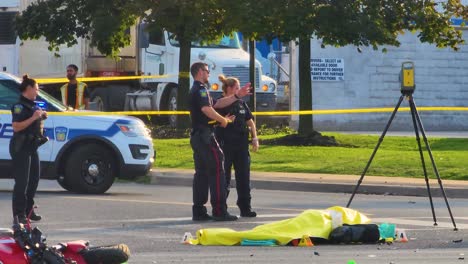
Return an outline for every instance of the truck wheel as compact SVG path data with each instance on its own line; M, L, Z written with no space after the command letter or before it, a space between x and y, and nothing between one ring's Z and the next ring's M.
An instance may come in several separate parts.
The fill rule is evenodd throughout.
M94 103L95 105L93 108L93 110L101 111L105 111L108 110L107 98L105 92L104 88L96 88L91 94L90 98L90 102Z
M73 192L93 194L101 194L107 191L114 182L116 169L116 163L112 157L112 153L102 146L95 144L86 144L76 148L70 155L66 161L65 178L65 186L70 186Z
M167 104L169 112L170 111L177 111L177 90L176 88L172 88L170 91L168 98ZM177 115L173 114L174 115L169 115L168 118L169 125L172 127L176 127L177 121Z
M123 111L125 106L125 102L126 94L130 92L131 90L129 86L121 85L112 85L114 86L110 86L106 89L110 89L112 90L109 90L108 99L109 102L108 107L106 110L111 111Z

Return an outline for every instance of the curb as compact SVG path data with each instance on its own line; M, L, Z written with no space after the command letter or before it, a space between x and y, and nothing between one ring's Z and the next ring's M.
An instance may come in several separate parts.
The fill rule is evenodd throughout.
M357 181L353 183L341 183L335 180L328 181L321 179L320 181L289 179L283 179L279 180L274 178L255 177L255 172L252 172L252 176L251 183L252 189L274 190L289 191L312 192L339 193L352 193L356 187ZM385 181L377 184L366 184L364 179L358 190L357 194L393 195L404 196L419 196L424 197L429 195L425 184L413 185L407 185L397 182L393 183ZM192 183L193 173L188 173L187 170L173 170L169 171L151 171L149 175L151 179L150 184L174 186L182 186L191 187ZM451 184L447 186L442 183L447 197L450 198L468 198L468 189L461 187L456 187ZM441 189L438 184L431 183L430 189L432 197L443 197ZM235 186L235 181L232 181L233 186Z

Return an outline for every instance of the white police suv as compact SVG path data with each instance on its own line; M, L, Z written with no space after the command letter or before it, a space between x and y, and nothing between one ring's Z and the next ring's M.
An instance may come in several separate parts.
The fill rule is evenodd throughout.
M66 115L70 110L59 101L41 90L35 102L49 113L49 117L45 120L44 129L49 141L38 149L41 165L41 178L52 179L57 179L60 185L67 190L80 193L89 193L96 194L106 192L111 186L116 178L133 178L147 173L153 165L155 153L149 131L141 120L136 118L127 116L81 115L72 114ZM0 178L12 178L11 158L9 152L9 141L13 134L11 115L11 106L18 101L20 95L19 88L20 80L11 75L0 72Z

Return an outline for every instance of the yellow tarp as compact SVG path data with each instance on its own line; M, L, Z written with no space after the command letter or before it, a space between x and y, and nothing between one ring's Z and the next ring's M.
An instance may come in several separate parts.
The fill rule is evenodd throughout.
M258 226L250 230L242 231L237 231L227 228L213 228L201 229L197 231L197 238L187 241L191 244L198 245L239 245L243 239L254 240L263 240L272 239L276 240L278 245L285 245L295 239L299 239L305 236L328 239L329 235L332 230L332 211L341 213L343 224L366 224L370 222L369 218L357 211L343 207L335 206L322 210L306 210L296 217L280 221L270 223Z

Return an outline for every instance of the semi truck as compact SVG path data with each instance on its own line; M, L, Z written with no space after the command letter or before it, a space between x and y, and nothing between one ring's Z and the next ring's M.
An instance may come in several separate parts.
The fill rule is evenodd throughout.
M47 49L48 44L44 39L23 41L19 40L14 29L14 17L35 0L1 0L0 5L0 71L8 72L17 75L26 73L35 78L58 77L64 77L67 64L76 64L79 68L79 76L90 77L131 76L137 75L146 76L157 76L153 78L144 78L140 80L88 82L91 100L97 110L104 111L116 111L177 110L177 97L179 66L179 44L176 39L172 37L171 33L163 30L147 32L144 23L140 23L128 29L131 40L131 44L120 51L117 59L110 58L102 55L96 48L91 47L87 39L79 39L78 44L71 47L62 46L57 57ZM191 56L191 63L201 61L208 64L211 72L209 82L210 92L215 98L221 95L221 85L218 79L219 74L236 77L240 80L241 86L249 81L249 55L240 44L238 34L234 33L229 36L225 36L217 43L207 43L203 41L192 41ZM257 60L255 64L256 78L255 82L256 92L256 111L274 110L276 106L276 92L277 84L275 80L262 74L262 66ZM62 84L45 84L41 87L54 96L60 98L58 89ZM169 116L168 121L172 124L176 116Z

